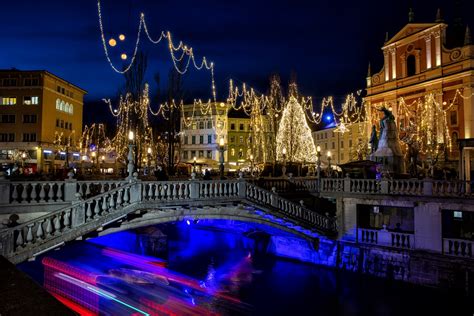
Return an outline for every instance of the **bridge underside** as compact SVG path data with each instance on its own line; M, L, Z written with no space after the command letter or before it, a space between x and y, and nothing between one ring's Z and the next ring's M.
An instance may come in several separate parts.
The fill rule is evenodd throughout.
M111 224L106 228L97 232L97 236L101 236L116 232L148 226L172 222L187 221L191 223L201 220L213 220L218 219L260 224L307 240L312 242L321 237L318 233L303 227L296 225L290 221L274 215L274 213L260 207L253 206L249 201L245 203L233 203L214 206L203 206L199 207L193 206L160 207L142 206L127 218Z

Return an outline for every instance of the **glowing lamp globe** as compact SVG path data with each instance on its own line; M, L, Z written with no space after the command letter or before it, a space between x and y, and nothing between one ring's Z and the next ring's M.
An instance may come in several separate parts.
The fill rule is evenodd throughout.
M120 34L119 36L119 40L122 41L126 40L125 39L125 35L124 34Z
M225 138L221 137L219 143L219 144L222 148L224 145L224 139Z
M134 140L134 135L133 131L129 131L128 138L131 142L132 141Z
M317 148L317 152L320 152L321 150L321 148L318 144Z
M127 58L127 55L124 53L121 54L121 59L124 60L128 59Z
M110 43L108 44L112 47L115 47L117 43L115 39L111 38L108 43Z

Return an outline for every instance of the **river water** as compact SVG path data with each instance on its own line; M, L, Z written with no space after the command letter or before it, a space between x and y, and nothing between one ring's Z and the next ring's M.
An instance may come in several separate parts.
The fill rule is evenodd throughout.
M117 233L85 241L71 243L59 250L50 252L31 262L22 263L18 267L28 274L67 305L85 315L101 314L106 315L362 315L473 315L474 301L465 297L462 293L449 292L392 281L382 280L352 273L346 273L289 259L277 258L266 253L260 249L235 226L235 222L214 226L181 223L155 226L168 235L166 251L156 252L157 257L146 253L146 247L135 231ZM150 233L156 242L161 238L154 233Z

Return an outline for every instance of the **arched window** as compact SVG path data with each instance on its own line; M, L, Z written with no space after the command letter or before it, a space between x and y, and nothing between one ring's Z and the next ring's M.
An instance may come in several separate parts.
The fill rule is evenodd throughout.
M60 111L64 111L65 105L64 101L61 101L60 106Z
M409 55L407 59L407 77L412 76L416 74L416 59L414 55Z
M74 105L70 104L69 113L72 114L73 114L73 106Z
M58 98L56 101L56 110L60 110L60 104L61 102Z
M64 111L67 113L69 113L69 105L67 102L65 105Z

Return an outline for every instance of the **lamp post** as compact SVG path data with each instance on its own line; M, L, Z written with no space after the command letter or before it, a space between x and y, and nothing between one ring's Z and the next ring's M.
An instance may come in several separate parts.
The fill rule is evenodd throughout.
M221 137L219 141L220 160L220 178L223 179L224 179L224 156L225 148L224 137Z
M147 174L148 174L152 173L150 172L151 168L151 164L152 148L150 147L148 147L147 152Z
M250 155L251 169L251 175L252 179L254 175L253 173L254 171L254 164L253 162L254 158L253 154Z
M81 173L84 177L84 164L87 158L87 156L85 155L83 155L81 161Z
M26 154L24 151L21 155L22 161L22 168L24 168L24 166L26 158Z
M101 157L101 166L102 172L105 176L105 157L103 154Z
M97 164L96 158L97 154L94 150L91 154L91 158L93 170L93 174L94 173L96 172Z
M321 148L318 144L317 149L317 161L316 159L317 167L317 179L320 179L321 175Z
M127 167L128 175L127 180L129 180L133 179L134 165L133 151L134 143L133 145L134 139L134 135L133 131L129 131L128 140L129 138L129 146L128 144L129 150L128 155L127 160L128 158L128 163Z
M282 172L282 176L285 176L286 174L286 148L283 148L282 152L283 156L283 163Z
M328 168L328 177L332 176L331 175L331 152L329 151L327 152Z
M195 155L193 158L193 173L196 173L196 163L197 159Z

